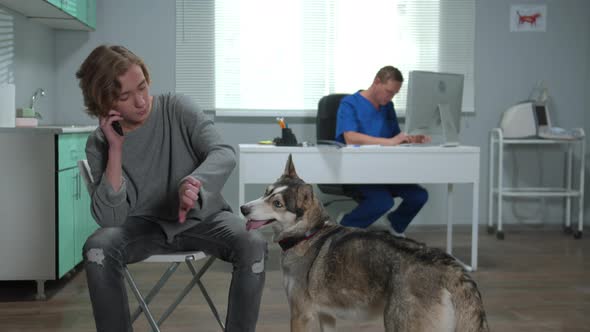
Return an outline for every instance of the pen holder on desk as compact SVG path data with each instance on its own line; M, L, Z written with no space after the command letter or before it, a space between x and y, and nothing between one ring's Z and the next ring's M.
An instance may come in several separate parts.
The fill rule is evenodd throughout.
M282 128L282 137L277 137L275 140L275 145L280 146L297 146L297 140L295 136L291 130L291 128Z

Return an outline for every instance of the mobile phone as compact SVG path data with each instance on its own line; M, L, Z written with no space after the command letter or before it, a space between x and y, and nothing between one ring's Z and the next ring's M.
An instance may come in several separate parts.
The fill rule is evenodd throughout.
M123 130L119 122L118 121L114 121L113 123L112 121L112 126L114 130L118 135L123 136L124 136Z

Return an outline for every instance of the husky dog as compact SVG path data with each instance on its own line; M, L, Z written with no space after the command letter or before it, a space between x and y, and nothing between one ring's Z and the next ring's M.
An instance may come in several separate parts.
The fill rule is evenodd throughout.
M291 331L311 331L310 322L318 317L322 331L335 331L336 319L369 319L383 317L386 332L455 331L462 332L489 331L481 297L476 284L456 260L441 250L427 247L413 240L395 237L386 232L369 232L364 230L343 227L333 222L314 193L312 187L297 176L292 160L290 155L284 173L276 182L267 188L264 196L241 206L241 211L248 220L246 226L249 231L271 223L274 231L274 239L283 249L281 263L285 287L290 307Z

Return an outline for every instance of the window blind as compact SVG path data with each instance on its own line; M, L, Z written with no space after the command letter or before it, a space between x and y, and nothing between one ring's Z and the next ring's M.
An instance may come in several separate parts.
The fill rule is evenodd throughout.
M378 69L386 65L397 66L407 79L410 70L424 70L465 74L463 111L474 111L473 75L475 0L365 0L361 6L357 0L313 0L291 1L259 0L176 0L176 90L192 97L206 109L225 110L273 110L291 111L315 110L320 97L332 93L350 93L369 87ZM407 92L405 83L394 101L398 113L404 113Z
M1 8L0 9L0 84L14 83L14 65L13 61L14 55L14 41L13 18L11 14Z

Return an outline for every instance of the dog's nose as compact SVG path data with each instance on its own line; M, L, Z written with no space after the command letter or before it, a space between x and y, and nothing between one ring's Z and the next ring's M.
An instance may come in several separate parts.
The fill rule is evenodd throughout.
M248 215L250 212L250 207L249 209L246 205L242 205L240 208L241 211L244 216Z

